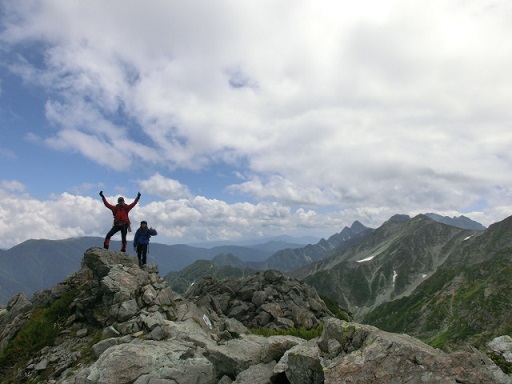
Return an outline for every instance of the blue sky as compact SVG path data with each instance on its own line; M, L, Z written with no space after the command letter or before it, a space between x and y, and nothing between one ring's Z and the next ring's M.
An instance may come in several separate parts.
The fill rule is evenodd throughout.
M0 247L7 248L31 238L61 239L76 236L105 236L112 218L97 196L101 189L112 202L121 194L130 202L140 190L143 198L131 214L133 223L144 219L159 230L158 242L173 244L290 235L331 236L356 220L375 228L396 213L414 214L432 212L452 216L465 215L487 226L511 214L512 112L510 105L512 85L512 4L505 0L435 0L419 4L404 0L320 1L113 1L5 0L0 3L0 162Z

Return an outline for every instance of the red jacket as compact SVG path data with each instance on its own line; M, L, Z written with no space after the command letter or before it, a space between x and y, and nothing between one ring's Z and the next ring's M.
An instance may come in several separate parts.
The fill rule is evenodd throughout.
M104 205L112 211L114 218L114 225L118 225L131 224L128 215L129 211L137 204L140 198L138 197L130 204L117 204L116 206L112 205L108 202L103 195L102 198Z

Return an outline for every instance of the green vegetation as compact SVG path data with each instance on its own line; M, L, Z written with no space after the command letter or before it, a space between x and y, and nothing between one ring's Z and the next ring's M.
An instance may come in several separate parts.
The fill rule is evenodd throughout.
M352 320L350 315L349 315L348 311L339 306L337 302L336 301L325 296L321 296L321 298L324 302L329 310L338 318L342 320L348 321Z
M210 276L218 280L231 279L238 279L242 277L250 276L254 275L257 271L251 268L241 268L229 265L219 266L208 260L198 260L193 263L179 272L169 272L164 278L172 287L174 291L181 294L185 294L192 285L193 283L201 281L203 277Z
M512 263L508 252L503 255L481 263L467 266L461 266L448 270L440 270L427 280L410 296L381 305L366 315L362 321L387 331L407 333L422 340L435 347L447 350L466 344L481 348L492 338L505 334L509 334L512 327L512 310L509 305L509 293L512 289Z
M249 330L254 334L266 337L278 335L284 335L295 336L306 340L310 340L317 337L321 336L323 329L323 324L320 324L319 326L313 329L308 330L304 328L295 328L295 327L284 330L283 329L277 330L272 330L265 328L261 328L253 329Z
M47 307L38 308L33 311L28 322L16 335L0 353L0 378L4 378L6 371L25 363L30 359L33 354L45 347L53 344L67 318L71 315L70 305L75 297L77 292L73 291L68 291L60 298Z
M509 362L500 356L495 355L487 352L487 356L497 365L498 365L503 372L509 375L512 374L512 363Z
M92 336L85 348L83 348L81 352L81 356L84 360L84 362L93 362L95 357L94 354L93 350L93 346L102 340L106 338L103 334L101 329L97 329L93 335Z

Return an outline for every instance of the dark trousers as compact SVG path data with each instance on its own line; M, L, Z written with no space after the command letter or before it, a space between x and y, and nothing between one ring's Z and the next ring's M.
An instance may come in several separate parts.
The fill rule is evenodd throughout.
M136 249L137 253L138 260L139 262L139 266L141 266L145 265L147 261L147 257L148 245L146 244L144 245L138 244Z
M104 241L104 248L108 250L111 237L118 232L121 231L122 242L122 246L121 251L124 252L126 251L126 246L127 242L126 238L127 234L128 226L127 224L124 224L120 225L114 225L107 234Z

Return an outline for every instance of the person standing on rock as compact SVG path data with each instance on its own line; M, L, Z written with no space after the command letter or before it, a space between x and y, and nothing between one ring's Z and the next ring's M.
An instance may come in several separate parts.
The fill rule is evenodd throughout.
M133 241L134 249L136 250L140 268L145 265L147 260L148 247L151 236L157 236L157 231L151 227L148 229L146 221L141 221L140 226L137 230L134 237L134 243Z
M128 214L131 209L137 204L141 196L139 191L136 198L131 204L126 204L123 197L118 197L118 204L114 206L108 202L103 194L103 191L100 191L99 193L105 206L111 210L113 214L114 218L113 226L107 234L104 240L104 248L109 249L110 240L113 235L120 231L121 231L122 240L122 244L121 251L124 252L126 251L127 240L126 241L127 232L131 230L130 226L130 222Z

